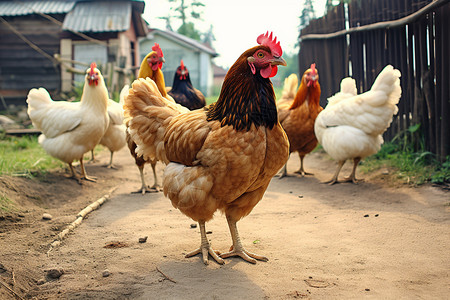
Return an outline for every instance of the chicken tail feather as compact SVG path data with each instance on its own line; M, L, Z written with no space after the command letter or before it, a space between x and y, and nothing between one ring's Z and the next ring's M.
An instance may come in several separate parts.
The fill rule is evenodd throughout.
M285 79L281 97L280 102L284 100L290 100L294 99L297 91L298 82L298 78L296 74L291 74L290 76Z
M164 134L168 125L173 117L189 110L164 98L159 91L155 82L149 78L145 79L141 78L134 81L128 94L125 98L125 102L124 106L125 114L131 118L128 122L128 130L133 140L137 145L136 152L139 156L143 156L147 160L152 160L156 159L168 163L164 149Z

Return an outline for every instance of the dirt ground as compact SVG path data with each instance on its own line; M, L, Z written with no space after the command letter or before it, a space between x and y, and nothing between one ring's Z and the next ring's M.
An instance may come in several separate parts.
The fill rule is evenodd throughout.
M199 229L190 227L194 222L172 207L162 193L146 194L130 194L141 186L138 171L126 148L116 154L117 171L101 167L109 160L109 153L102 151L98 162L87 166L87 173L98 177L98 182L79 185L62 170L32 179L0 177L0 196L15 200L16 212L0 215L0 299L326 299L447 299L450 292L450 201L449 192L430 186L415 188L397 183L385 172L357 175L367 180L357 185L346 183L330 186L319 183L331 178L336 164L323 153L313 153L305 159L306 169L316 175L303 178L295 176L273 179L264 197L251 214L238 223L244 246L250 251L269 257L269 261L250 264L239 258L226 259L226 265L219 265L212 261L206 267L199 256L184 258L186 253L198 247L200 243ZM76 218L77 212L115 188L111 198L91 214L56 247L49 252L50 245L64 228ZM218 214L207 226L208 236L215 250L227 251L232 243L225 217ZM288 171L291 175L300 165L295 153L288 162ZM149 165L146 169L147 183L154 183ZM63 274L56 280L48 270L59 270ZM42 220L43 213L50 213L52 220ZM342 174L348 175L350 166L345 166ZM162 174L162 165L158 165L158 175ZM140 244L139 239L145 237L147 242Z

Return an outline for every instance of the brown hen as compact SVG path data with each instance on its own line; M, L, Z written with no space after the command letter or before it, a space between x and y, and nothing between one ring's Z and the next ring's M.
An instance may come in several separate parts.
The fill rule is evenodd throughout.
M285 65L280 44L267 33L258 37L257 41L260 45L245 51L237 60L226 75L218 101L204 109L185 112L180 105L171 102L162 97L153 81L141 79L134 81L124 107L132 117L130 121L130 132L137 145L137 153L148 159L158 159L167 163L164 173L163 185L165 194L181 212L199 223L201 236L201 246L185 256L189 257L201 253L205 264L208 264L208 253L220 264L224 263L223 258L239 256L251 263L256 263L256 259L266 261L266 257L248 252L241 243L236 224L242 218L249 214L262 197L271 179L285 163L288 157L288 141L285 133L278 121L275 97L270 77L275 76L277 71L277 65ZM205 222L211 220L217 209L226 215L232 238L233 244L229 252L220 255L211 246L206 236Z

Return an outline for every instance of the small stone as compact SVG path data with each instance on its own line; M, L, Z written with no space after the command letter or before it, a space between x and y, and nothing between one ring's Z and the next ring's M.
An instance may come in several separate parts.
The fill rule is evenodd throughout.
M375 214L375 217L378 217L379 215L380 214Z
M299 195L298 198L303 198L303 195Z
M365 215L363 216L365 217L369 217L369 215L367 214Z
M107 269L103 271L102 274L103 277L109 277L110 275L110 271Z
M143 237L139 238L139 243L145 243L147 240L148 236Z
M39 279L41 280L38 280L36 284L39 285L41 285L45 284L46 281L43 279Z
M197 228L197 224L194 223L190 225L190 228Z
M59 279L64 273L65 272L61 269L51 269L47 271L47 277L50 279Z
M52 216L50 214L46 213L45 212L42 216L42 219L45 220L51 220L52 218Z
M366 288L365 291L370 291L370 289L368 288Z

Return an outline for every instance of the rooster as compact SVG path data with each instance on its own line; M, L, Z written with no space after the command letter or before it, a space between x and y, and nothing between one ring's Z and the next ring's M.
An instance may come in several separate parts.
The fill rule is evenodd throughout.
M321 92L320 85L318 81L319 75L314 63L310 68L303 73L300 85L296 93L294 92L297 87L298 78L295 74L290 75L285 81L282 97L278 102L278 114L280 122L289 139L290 147L290 153L294 152L298 152L300 159L300 169L295 172L302 176L314 174L305 172L303 162L305 155L311 152L317 146L318 142L314 132L314 125L316 117L323 109L319 104ZM285 165L281 172L280 178L287 176L287 166Z
M190 110L198 109L204 107L206 104L204 95L197 89L194 88L191 82L189 72L184 63L182 59L179 67L178 67L174 76L173 85L171 89L167 93L172 96L176 103L178 103L182 105Z
M256 259L266 261L266 257L247 252L241 243L236 224L239 220L249 214L262 197L271 179L288 159L288 141L285 133L278 121L274 91L270 78L276 75L278 65L285 65L280 44L270 33L259 35L257 41L260 45L249 49L240 56L227 73L217 102L204 109L185 112L180 105L167 101L161 94L152 80L139 79L134 82L129 95L125 100L125 109L132 117L129 128L132 136L138 145L137 152L147 158L161 160L168 164L165 169L163 183L164 193L181 212L199 223L201 238L201 246L185 256L190 257L202 253L203 263L208 264L208 253L217 263L224 264L223 258L238 256L251 263L256 263ZM212 248L206 236L205 222L211 220L217 209L225 214L229 226L233 244L229 252L221 254Z
M134 158L139 170L141 181L141 188L138 192L144 194L147 192L159 192L161 188L158 182L156 171L156 166L157 160L153 159L145 159L140 155L136 155L136 143L131 137L127 128L126 135L126 141L131 154ZM165 61L163 53L158 43L155 43L151 52L146 55L143 60L140 67L138 77L141 78L146 78L148 77L155 82L162 96L174 102L172 97L167 94L165 86L164 76L161 70L162 66ZM144 175L144 165L149 162L151 164L153 172L154 180L153 186L149 187L146 185ZM129 87L125 86L122 91L123 91L126 97ZM128 119L126 122L128 128Z
M87 175L84 167L83 158L84 153L88 152L96 146L108 128L109 118L107 113L108 93L103 77L93 62L86 72L85 81L81 102L53 101L47 91L43 88L36 89L34 88L29 91L27 99L28 107L28 114L34 126L43 132L39 138L39 142L48 154L64 162L68 163L72 176L80 182L76 174L72 165L73 161L77 159L80 161L82 179L92 181L96 180Z
M315 125L315 132L319 142L327 153L334 159L338 161L338 167L332 179L325 183L333 184L338 182L338 176L341 169L347 159L353 159L353 169L350 176L345 181L358 182L355 175L358 163L364 158L378 152L383 142L382 134L386 131L392 121L393 115L398 112L397 104L401 96L400 78L401 74L399 70L395 69L388 64L377 77L370 91L357 95L355 80L351 78L342 79L340 92L329 98L327 106L317 117Z

